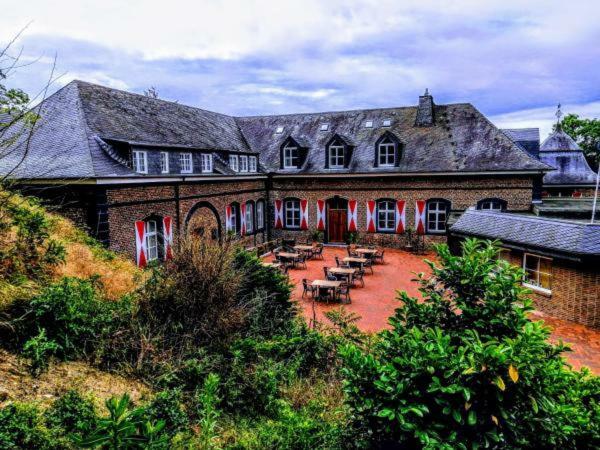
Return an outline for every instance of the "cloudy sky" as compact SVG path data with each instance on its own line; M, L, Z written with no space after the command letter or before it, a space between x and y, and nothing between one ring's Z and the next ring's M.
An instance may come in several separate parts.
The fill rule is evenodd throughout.
M235 115L335 110L412 105L427 87L437 103L471 102L500 126L540 126L544 137L552 123L557 102L561 102L565 113L573 112L588 117L600 117L600 3L595 0L501 0L440 1L416 0L309 0L295 1L273 0L65 1L28 0L11 2L0 14L0 42L6 42L25 25L30 24L12 49L14 54L23 49L21 61L33 63L22 68L8 82L34 94L43 85L55 54L61 76L52 89L56 89L75 78L140 93L154 85L162 98Z

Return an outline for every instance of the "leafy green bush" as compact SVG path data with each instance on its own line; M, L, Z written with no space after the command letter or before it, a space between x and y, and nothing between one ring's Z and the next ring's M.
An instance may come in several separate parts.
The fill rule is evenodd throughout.
M55 341L49 340L46 336L45 330L43 328L39 330L38 335L26 341L23 347L22 356L29 359L30 361L29 369L33 376L37 376L41 373L46 371L49 365L51 357L55 355L61 348Z
M45 415L48 425L54 428L60 428L63 433L69 434L73 433L80 434L85 434L94 429L97 423L97 418L94 403L90 398L83 397L77 390L69 390L54 402L50 408L46 411Z
M178 389L173 389L158 393L146 407L146 420L150 422L157 422L162 421L165 425L165 430L168 434L172 435L179 431L184 430L189 424L188 416L182 407L182 392Z
M12 403L0 409L0 448L8 450L27 449L45 450L67 448L67 443L55 437L51 430L49 430L44 422L43 417L37 407L31 404L21 403Z
M561 356L566 347L548 343L549 330L539 322L532 322L526 317L532 306L521 283L523 272L498 258L498 246L468 239L463 245L463 256L452 256L445 245L437 247L440 266L430 262L433 274L429 279L419 275L423 302L402 293L400 297L404 304L390 320L393 329L383 332L372 348L363 349L352 344L343 349L345 390L353 421L355 440L370 448L382 447L467 449L481 447L504 448L595 448L600 438L598 419L599 380L587 373L577 373L567 369Z
M198 412L200 432L199 441L200 448L205 450L216 448L215 442L217 435L217 422L220 416L217 406L219 401L218 392L220 380L218 375L212 373L207 376L202 388L198 393Z

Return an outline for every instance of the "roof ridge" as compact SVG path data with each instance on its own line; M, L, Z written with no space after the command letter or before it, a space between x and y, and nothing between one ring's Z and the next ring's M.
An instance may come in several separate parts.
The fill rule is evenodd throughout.
M560 223L567 224L579 227L584 227L588 225L599 226L600 228L600 224L594 224L578 222L573 220L552 218L550 217L534 216L530 216L522 214L509 212L499 212L480 210L470 209L465 211L465 213L475 213L478 215L492 215L496 217L500 216L503 217L509 216L510 217L515 217L523 220L539 222L549 222L554 223L558 222Z
M85 145L88 151L89 156L90 160L90 165L92 172L94 176L98 176L94 162L94 158L92 154L92 150L90 146L90 135L91 131L83 105L83 102L81 98L78 86L75 90L76 91L77 105L77 113L81 121L84 128L83 132L85 136ZM64 86L65 88L72 83L72 82Z

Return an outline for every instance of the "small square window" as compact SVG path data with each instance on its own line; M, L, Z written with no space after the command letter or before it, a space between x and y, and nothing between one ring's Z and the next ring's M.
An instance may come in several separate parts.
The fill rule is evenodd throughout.
M373 121L371 120L367 120L365 123L365 128L373 128Z
M329 125L328 123L324 123L320 125L320 131L327 131L329 129Z
M391 119L384 119L382 123L382 126L386 127L390 127L392 122Z
M284 128L282 126L278 126L280 127L277 127L275 132L276 134L280 134L283 133Z

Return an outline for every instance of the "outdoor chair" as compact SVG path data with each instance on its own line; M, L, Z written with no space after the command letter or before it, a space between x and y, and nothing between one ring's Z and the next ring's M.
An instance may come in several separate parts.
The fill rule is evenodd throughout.
M294 259L294 265L302 265L305 270L307 267L306 261L307 257L307 255L303 253L295 258Z
M315 258L324 259L323 252L324 247L323 246L322 244L317 244L317 246L315 250L313 250L313 257Z
M335 256L335 259L337 267L346 268L350 267L349 266L349 264L341 262L340 261L338 256Z
M307 293L310 293L312 298L314 298L316 294L317 290L317 286L312 286L310 281L306 279L302 279L303 290L302 297L303 299Z
M366 257L366 261L363 265L364 268L368 268L371 270L371 274L373 274L374 273L373 268L373 262L371 259L367 258Z
M381 263L384 264L384 256L385 250L381 250L374 254L373 260Z
M341 302L342 297L346 298L345 299L344 303L348 304L351 303L350 294L350 286L346 283L344 283L340 285L340 286L336 291L336 299Z
M361 287L363 287L365 286L364 279L364 274L365 274L364 270L356 270L352 278L352 282L358 281L361 283Z
M351 248L351 246L348 246L347 248L347 252L349 257L357 257L356 251L355 253Z
M324 274L326 280L329 275L329 267L325 266L324 268L323 266L323 270Z
M327 276L327 280L332 281L339 281L337 277L336 276L332 274L328 274Z

